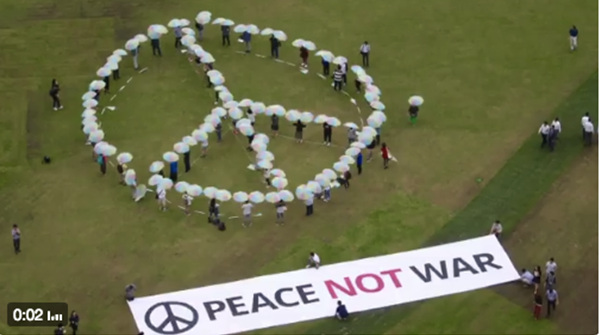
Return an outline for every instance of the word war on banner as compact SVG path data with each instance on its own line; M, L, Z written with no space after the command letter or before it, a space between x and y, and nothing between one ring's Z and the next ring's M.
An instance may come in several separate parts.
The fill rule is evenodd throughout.
M318 269L305 269L253 278L222 284L138 298L128 303L139 330L147 334L185 334L232 334L333 316L338 300L342 300L350 313L375 309L479 289L517 280L519 276L507 254L494 235L427 248L324 266Z

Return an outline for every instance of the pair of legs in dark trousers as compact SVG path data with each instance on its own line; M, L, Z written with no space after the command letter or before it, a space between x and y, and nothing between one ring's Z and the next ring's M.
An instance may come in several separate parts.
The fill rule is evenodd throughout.
M272 47L271 50L271 57L273 57L277 59L279 58L279 52L278 47Z
M307 205L306 208L306 216L309 216L313 214L314 212L314 205Z
M324 76L328 76L330 73L330 63L328 62L324 62L322 63L323 67L323 74Z
M61 108L62 106L60 102L60 99L55 95L50 96L52 97L53 101L53 108L56 109Z
M158 56L162 56L162 54L159 41L157 40L151 40L152 51L155 56L158 54Z
M17 254L21 251L20 248L20 239L13 239L13 243L14 249L15 254Z
M184 158L185 172L187 172L191 169L190 158L190 153L189 151L184 153Z
M334 81L334 90L339 91L343 90L342 89L342 81Z
M542 140L541 146L542 148L545 147L546 144L548 144L548 135L546 134L541 134Z
M230 39L229 35L223 35L222 38L222 45L225 46L225 45L230 46Z
M116 80L120 79L120 74L119 69L114 70L112 71L113 79Z
M364 67L369 67L369 53L361 53L362 57L363 68Z
M584 144L588 146L592 144L593 132L585 132L584 130Z
M178 48L182 46L181 39L181 37L176 37L175 40L175 48Z
M362 172L362 164L357 164L356 167L357 165L358 174L359 176Z
M547 316L548 318L551 314L551 311L555 311L556 309L556 302L555 300L553 301L548 300L547 303Z
M330 131L324 131L324 142L331 143L332 139L332 132Z

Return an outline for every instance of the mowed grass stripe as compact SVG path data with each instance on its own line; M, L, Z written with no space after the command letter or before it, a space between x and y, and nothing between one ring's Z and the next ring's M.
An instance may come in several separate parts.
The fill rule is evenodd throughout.
M598 73L595 72L547 118L559 117L562 122L562 134L554 154L540 148L540 136L536 133L529 138L496 175L470 203L441 229L427 240L424 246L428 246L475 237L488 233L492 221L496 219L502 220L506 236L511 233L519 222L549 189L556 180L583 150L580 119L585 112L591 112L593 120L598 109ZM421 304L427 302L420 302L412 304L392 307L356 315L352 323L347 324L341 329L340 323L330 320L322 321L309 328L305 333L312 334L352 333L357 334L365 333L376 334L386 333L397 325ZM478 312L473 310L474 316ZM427 331L423 328L419 332ZM468 306L460 306L468 309Z

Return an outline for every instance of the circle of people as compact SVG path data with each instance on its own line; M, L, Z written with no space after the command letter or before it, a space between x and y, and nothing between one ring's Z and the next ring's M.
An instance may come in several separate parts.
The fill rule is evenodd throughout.
M368 149L368 161L372 159L374 147L380 145L384 169L388 168L390 160L397 161L385 143L381 143L381 127L386 120L385 105L380 101L381 91L362 67L355 65L350 68L356 75L355 86L358 92L365 86L364 98L369 104L372 111L361 130L355 123L347 122L343 124L348 129L348 146L344 153L332 167L324 169L308 182L297 187L294 193L286 189L289 183L283 170L273 166L275 156L267 149L270 139L266 134L256 133L254 127L257 115L265 115L270 118L272 135L276 137L279 131L279 121L281 117L293 123L296 143L303 143L303 130L311 123L320 124L323 129L324 145L331 146L332 129L342 125L338 118L322 114L315 116L310 112L302 112L294 109L286 110L282 105L269 105L248 99L236 100L225 85L225 78L222 73L214 69L215 58L195 42L203 40L204 26L211 22L211 13L203 10L195 17L197 32L188 27L191 21L184 19L173 19L168 24L175 32L175 48L186 47L181 51L189 56L189 60L203 66L209 87L215 90L215 104L222 103L222 107L214 107L200 126L173 146L173 151L164 152L162 160L151 163L149 170L152 174L147 184L156 188L155 193L161 211L167 210L166 192L173 188L182 195L183 209L187 215L191 214L192 199L203 195L209 199L208 220L224 231L225 227L219 216L219 202L233 200L242 204L244 226L251 225L253 205L266 202L276 205L277 223L283 224L284 214L287 209L286 204L296 199L304 201L307 209L306 215L312 215L314 198L329 201L331 197L331 189L342 186L348 188L351 177L350 164L357 164L359 175L362 171L362 149ZM256 162L247 168L262 172L265 184L277 190L265 194L259 191L248 192L235 192L178 181L179 159L182 154L186 173L191 169L190 154L191 147L201 144L201 157L207 157L210 133L215 133L219 143L222 139L223 120L230 118L233 133L246 136L248 140L247 150L255 153ZM95 73L102 79L92 81L87 92L83 96L82 130L93 149L93 157L98 163L102 174L106 173L108 158L117 154L117 148L106 141L104 132L101 128L96 113L101 92L109 92L111 74L114 81L120 79L119 64L124 56L131 54L135 70L139 68L138 57L141 44L150 40L154 56L162 56L159 39L169 31L166 26L154 24L148 27L147 34L138 34L124 44L126 50L117 49L107 59L107 63ZM286 41L288 36L282 31L266 28L261 31L254 25L235 25L234 32L241 33L240 41L244 43L246 53L251 51L251 35L270 36L272 58L278 59L281 42ZM138 184L135 170L126 166L134 160L130 152L121 152L116 156L117 168L122 184L132 188L132 197L136 202L142 199L150 189L143 184ZM322 59L323 75L329 75L330 62L336 65L332 85L336 91L341 91L347 80L348 60L342 56L335 57L330 51L322 50L315 53ZM301 71L307 74L309 51L317 50L314 42L298 39L291 44L300 49ZM234 21L217 17L212 24L221 26L223 45L230 45L229 34ZM424 98L412 95L409 99L409 114L411 123L415 123ZM53 80L51 95L54 108L63 108L58 99L59 83ZM366 41L360 48L364 68L369 66L370 46ZM169 177L164 176L165 163L169 164Z

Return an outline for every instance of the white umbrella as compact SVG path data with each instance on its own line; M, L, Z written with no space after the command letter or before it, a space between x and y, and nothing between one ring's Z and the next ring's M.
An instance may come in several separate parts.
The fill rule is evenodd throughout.
M370 76L366 74L361 74L359 75L358 76L358 80L366 84L370 84L373 83L373 78Z
M244 24L238 24L238 25L233 28L235 29L233 29L235 33L242 33L246 31L248 27Z
M125 45L125 48L130 51L137 49L139 46L140 42L139 40L134 38L127 41Z
M423 104L424 100L421 96L411 96L408 101L411 106L420 106Z
M206 52L202 55L201 60L201 62L205 64L210 64L215 62L215 60L213 56L210 53Z
M93 91L89 91L82 95L82 100L86 100L93 99L95 96L96 98L97 93Z
M105 77L109 76L112 72L109 68L103 67L99 69L98 69L96 73L98 77L104 78Z
M259 33L264 36L272 35L274 32L275 31L271 28L265 28Z
M202 11L198 13L195 19L197 23L202 24L207 24L210 22L212 14L208 11Z
M89 100L85 100L82 105L86 108L93 108L97 106L98 105L98 101L94 99L87 99Z
M188 27L184 27L183 29L182 27L182 33L186 35L188 35L195 36L196 34L195 30L192 30L194 29Z
M227 19L223 18L219 17L220 18L217 18L211 23L215 25L220 25Z
M185 27L190 25L190 21L188 19L182 18L178 20L180 21L179 22L181 26L181 27Z
M314 123L321 124L325 123L329 118L327 115L321 114L314 118Z
M82 118L87 118L95 115L96 114L96 110L92 109L86 109L81 113Z
M278 40L281 41L286 41L288 38L286 34L282 31L281 30L277 30L273 32L274 37Z
M344 122L344 126L351 129L358 129L358 126L354 123L350 122L346 122L345 124Z
M335 57L333 53L327 50L321 50L317 52L316 55L320 57L327 62L332 62L332 61Z
M122 56L115 54L112 55L108 57L107 58L107 63L118 63L122 60Z
M117 49L113 51L113 55L122 56L126 56L127 54L127 52L125 50L121 49Z
M134 36L134 39L138 41L139 43L143 43L148 41L148 37L146 35L140 34L136 34L138 35Z
M292 46L299 48L303 46L303 43L306 42L302 39L297 39L292 42Z
M252 24L248 25L248 26L246 31L251 34L254 35L256 35L260 33L260 30L256 25Z
M333 59L333 63L337 65L341 65L347 63L348 63L348 59L342 56L338 56Z
M180 27L181 25L181 23L179 19L173 19L169 21L168 26L168 27L172 27L172 28L176 27Z
M234 21L230 20L231 19L227 19L225 20L220 24L223 26L233 26L235 24Z
M313 51L317 49L317 48L314 42L310 41L304 41L302 44L303 47L310 51Z
M104 81L100 80L95 80L91 82L89 88L90 86L90 90L101 90L105 88L106 84Z

